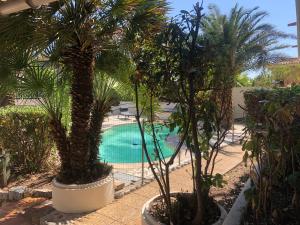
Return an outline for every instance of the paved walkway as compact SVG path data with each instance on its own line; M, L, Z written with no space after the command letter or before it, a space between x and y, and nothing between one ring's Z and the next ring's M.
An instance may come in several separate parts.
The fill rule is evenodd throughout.
M141 210L144 203L152 197L159 194L159 189L155 181L154 181L115 201L111 204L95 212L87 214L80 214L74 215L58 213L59 212L52 212L43 219L53 224L92 225L141 225ZM217 158L215 168L215 173L224 174L233 168L242 161L243 152L240 145L227 145L219 155ZM191 164L171 172L171 183L172 191L191 191L192 187L191 172Z

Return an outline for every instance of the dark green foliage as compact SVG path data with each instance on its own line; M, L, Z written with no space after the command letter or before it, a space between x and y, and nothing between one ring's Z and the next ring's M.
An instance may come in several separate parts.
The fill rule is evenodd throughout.
M276 195L272 194L284 190L283 195L286 196L285 192L294 192L293 203L294 209L299 210L300 205L299 190L300 154L299 148L300 144L300 103L300 87L296 86L291 88L269 89L265 89L249 91L245 93L245 99L247 115L246 122L246 130L249 135L243 146L245 153L244 158L245 162L250 161L254 167L252 177L254 184L251 190L248 191L247 196L251 201L255 216L258 221L263 218L262 215L267 216L272 212L284 209L277 209L278 205L276 202ZM276 215L276 220L282 220L284 213Z
M295 190L296 191L300 193L300 171L297 171L299 172L294 172L296 173L292 174L288 177L288 181L289 183Z
M6 107L0 110L0 148L10 154L10 168L13 174L25 174L39 172L46 168L49 157L54 149L54 143L50 138L49 120L46 114L38 107L21 107Z

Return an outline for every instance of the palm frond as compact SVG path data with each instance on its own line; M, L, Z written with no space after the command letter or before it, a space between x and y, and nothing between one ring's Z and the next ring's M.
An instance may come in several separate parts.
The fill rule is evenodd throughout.
M24 75L20 78L19 89L25 94L33 96L38 96L37 100L38 102L48 114L51 117L55 119L63 119L65 124L68 125L70 119L68 115L69 115L69 107L70 103L69 90L69 83L68 76L62 73L58 73L56 69L38 65L32 65L24 71Z
M205 19L203 25L204 34L209 41L219 50L216 58L223 64L227 64L237 74L250 69L256 69L269 63L269 62L276 61L276 57L282 58L283 55L272 53L290 46L280 43L281 39L294 38L293 36L276 30L273 25L262 22L268 14L257 7L250 9L245 9L237 4L230 12L228 16L222 15L216 6L212 6L209 14Z

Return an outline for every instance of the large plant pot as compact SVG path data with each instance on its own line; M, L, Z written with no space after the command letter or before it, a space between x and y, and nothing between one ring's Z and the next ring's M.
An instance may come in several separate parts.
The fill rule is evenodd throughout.
M154 201L162 197L159 195L157 195L145 203L142 209L142 225L165 225L154 218L149 212L149 211ZM214 223L210 225L222 225L223 222L226 217L227 213L225 209L223 207L216 203L218 205L220 212L220 218ZM177 193L172 193L172 195L175 195Z
M67 185L59 183L56 179L53 180L52 185L53 186L52 195L53 207L57 210L61 212L68 213L81 213L94 211L101 208L110 203L114 200L113 178L111 174L104 179L91 183L79 185Z
M243 188L235 201L225 220L224 219L223 225L240 225L243 219L244 215L247 210L248 204L248 202L245 196L245 192L249 189L251 188L251 178L249 178L245 184Z

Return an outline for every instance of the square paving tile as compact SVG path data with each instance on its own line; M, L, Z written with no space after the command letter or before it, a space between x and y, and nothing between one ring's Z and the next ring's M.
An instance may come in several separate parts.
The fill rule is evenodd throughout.
M142 225L141 218L136 218L138 219L132 220L127 222L126 225Z
M86 218L81 218L77 220L75 220L77 221L71 224L73 225L110 225L117 221L113 219L100 214L96 214L98 215L88 216L84 217Z
M135 218L139 217L141 210L129 206L123 203L116 203L116 204L109 206L106 207L99 211L99 213L105 216L113 219L119 222L124 223Z
M141 209L142 207L149 198L144 196L139 195L134 193L131 194L123 197L122 202L122 203L127 205L133 208L137 209Z
M133 192L135 194L137 194L145 197L149 199L149 198L154 197L154 196L159 194L159 189L151 186L149 185L147 185Z

